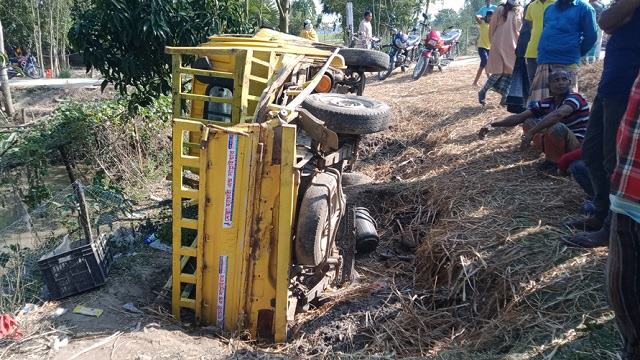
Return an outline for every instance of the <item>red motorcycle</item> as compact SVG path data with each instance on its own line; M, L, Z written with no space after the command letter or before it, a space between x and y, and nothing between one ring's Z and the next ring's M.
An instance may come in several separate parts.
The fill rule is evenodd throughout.
M412 77L414 80L418 80L421 76L427 72L431 72L435 66L442 72L442 67L447 65L457 57L458 53L458 43L462 33L461 29L454 29L450 26L441 33L436 30L430 29L424 40L423 48L415 66Z

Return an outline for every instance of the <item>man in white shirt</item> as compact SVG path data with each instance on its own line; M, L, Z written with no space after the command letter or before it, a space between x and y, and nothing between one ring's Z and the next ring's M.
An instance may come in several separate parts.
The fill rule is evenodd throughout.
M371 11L365 11L363 20L360 23L358 31L359 41L358 47L367 49L371 49L372 31L372 24L371 26L372 15Z

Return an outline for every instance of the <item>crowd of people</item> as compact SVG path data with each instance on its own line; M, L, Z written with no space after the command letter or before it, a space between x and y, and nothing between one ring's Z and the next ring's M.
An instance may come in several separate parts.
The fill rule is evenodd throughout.
M481 105L485 104L487 91L494 90L501 95L501 103L513 114L500 121L491 122L480 129L479 136L483 139L493 127L522 126L521 148L532 148L546 156L540 170L572 175L585 192L587 216L565 224L581 232L564 240L568 246L587 248L609 246L607 273L607 290L610 303L616 314L616 321L624 342L623 359L640 359L640 0L616 0L607 8L598 0L532 0L523 8L514 0L507 0L494 8L490 2L478 11L477 21L480 25L479 52L481 62L474 85L486 70L488 78L478 95ZM605 50L603 69L596 96L590 103L578 91L578 66L599 60L603 33L610 35Z

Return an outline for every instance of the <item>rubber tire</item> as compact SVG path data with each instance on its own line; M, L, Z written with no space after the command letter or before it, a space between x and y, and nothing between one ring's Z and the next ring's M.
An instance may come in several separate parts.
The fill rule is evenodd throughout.
M414 68L412 75L412 79L414 80L418 80L426 71L428 65L428 61L425 57L421 56L420 56Z
M452 47L449 54L448 55L448 60L453 61L457 58L458 54L458 43L454 43L453 45L452 43Z
M390 115L390 107L386 104L368 97L352 95L331 93L325 93L321 94L312 94L305 99L302 106L313 115L324 122L327 127L339 134L361 135L375 133L387 129L389 125ZM361 106L352 106L357 103Z
M33 68L30 68L24 72L26 76L33 79L37 79L41 77L40 74L40 73L36 67L31 67Z
M389 58L388 54L378 51L368 49L348 48L341 48L338 54L344 57L346 66L361 69L367 72L375 72L387 69L389 65Z
M325 224L330 220L329 208L330 194L327 185L334 190L338 188L336 180L333 176L323 173L318 173L304 193L301 203L298 217L295 243L294 243L297 265L319 266L325 259L322 249L322 243L323 239L322 234L325 228ZM326 244L328 252L330 244ZM331 241L329 238L324 241Z
M392 68L391 64L387 69L379 71L378 74L378 79L382 81L389 77L395 68Z

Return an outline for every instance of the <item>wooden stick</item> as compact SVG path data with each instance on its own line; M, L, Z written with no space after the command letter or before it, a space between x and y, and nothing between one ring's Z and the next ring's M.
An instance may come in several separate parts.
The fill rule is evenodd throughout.
M119 337L119 336L123 334L124 333L119 331L101 341L82 350L71 357L67 360L73 360L86 353L102 346Z

